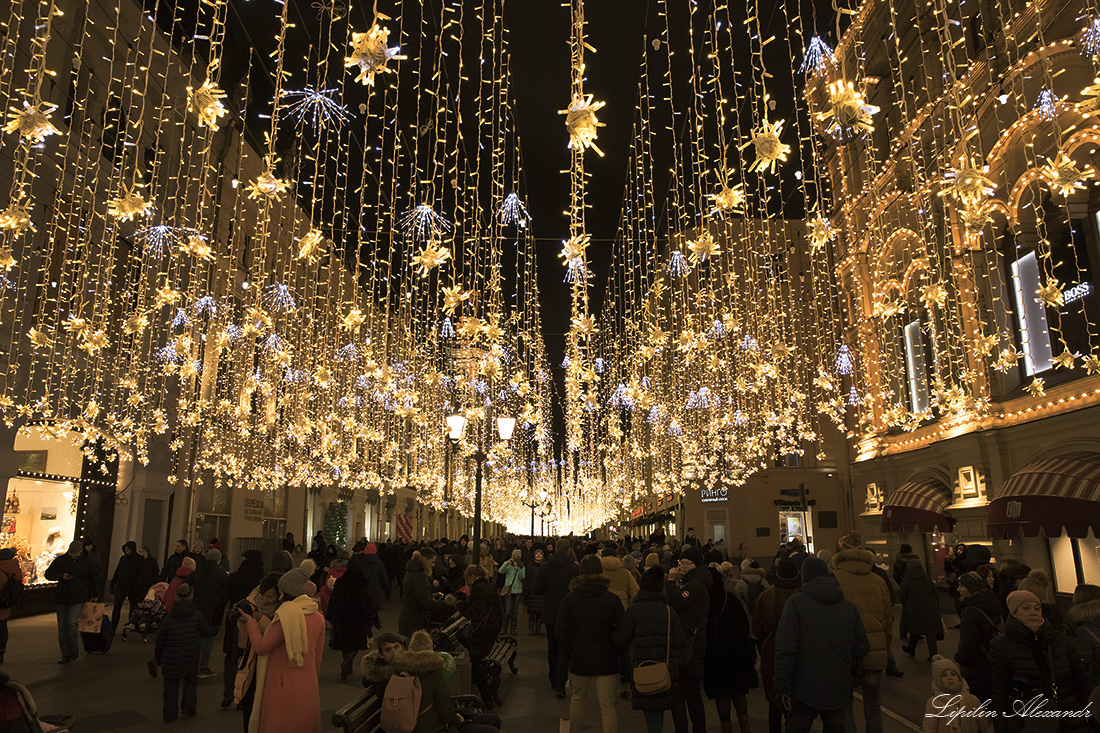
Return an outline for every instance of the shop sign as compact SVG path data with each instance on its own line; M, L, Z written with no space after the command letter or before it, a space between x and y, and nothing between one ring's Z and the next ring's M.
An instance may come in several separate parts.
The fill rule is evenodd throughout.
M799 497L800 493L798 489L780 489L780 496L786 496Z
M264 505L264 492L256 490L242 490L238 488L233 491L233 506L230 531L232 535L239 538L243 537L247 538L262 537L263 531Z
M703 503L717 502L726 501L728 494L728 490L724 487L716 487L712 488L704 489L701 492L701 499Z

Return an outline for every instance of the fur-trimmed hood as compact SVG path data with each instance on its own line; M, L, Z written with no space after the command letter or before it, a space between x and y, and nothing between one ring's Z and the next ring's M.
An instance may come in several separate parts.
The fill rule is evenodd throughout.
M1077 604L1071 607L1065 616L1072 627L1085 623L1090 623L1100 627L1100 599Z
M833 568L856 574L870 574L874 565L874 555L871 551L863 549L846 549L835 553L832 559Z
M381 657L380 653L376 651L372 651L363 657L361 661L361 671L365 682L372 684L379 684L388 681L390 677L397 673L393 665L385 662Z
M610 589L610 579L602 574L579 574L570 581L570 591L575 591L583 586L590 585L598 585L604 590Z
M425 675L443 669L444 661L440 654L431 650L412 651L400 650L394 655L393 669L396 674L404 672L414 675Z

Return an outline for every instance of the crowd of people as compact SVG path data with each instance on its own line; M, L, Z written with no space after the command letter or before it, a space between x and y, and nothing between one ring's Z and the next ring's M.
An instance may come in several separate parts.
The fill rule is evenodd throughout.
M847 533L833 549L810 554L799 537L783 545L763 567L744 544L731 553L722 541L703 543L690 528L682 541L661 534L602 542L579 537L494 539L474 548L467 537L416 543L360 541L343 551L316 534L306 555L290 534L266 571L261 551L247 550L232 574L216 540L195 552L181 539L160 572L151 553L127 541L108 586L115 600L111 623L117 627L126 600L132 610L126 628L157 634L149 672L164 678L164 721L197 712L197 678L216 674L209 667L215 639L224 623L224 707L238 706L245 731L321 731L318 678L324 645L341 653L341 679L352 676L358 656L364 685L383 697L394 675L416 676L423 692L416 730L492 733L502 724L490 711L501 703L484 664L501 634L517 634L525 615L527 634L546 637L548 689L569 702L570 722L579 729L590 697L598 704L603 733L618 731L617 696L642 712L648 732L662 731L667 711L677 733L706 731L707 699L714 701L722 731L749 731L748 694L759 687L768 704L770 733L808 731L819 717L825 731L853 731L858 706L868 733L883 731L880 685L884 674L900 676L894 649L915 657L924 643L932 688L922 729L932 732L1086 731L1096 723L1086 716L1054 718L1051 727L1031 727L1028 717L1010 716L1015 701L1045 700L1046 710L1085 711L1100 681L1100 586L1079 585L1067 614L1058 609L1047 573L1008 559L993 565L987 546L957 546L945 565L940 589L911 547L903 544L891 563L865 546L858 532ZM62 664L78 657L75 615L86 601L102 597L106 582L90 543L76 542L46 570L54 589ZM453 659L435 649L429 633L457 615L469 621L460 636L485 713L463 716L449 701ZM960 640L953 660L939 655L942 589L955 600ZM398 590L401 609L396 629L383 631L378 610ZM6 619L0 619L0 655L6 643ZM979 707L1000 715L955 715ZM899 639L894 639L894 614L900 605ZM149 597L160 599L150 614Z

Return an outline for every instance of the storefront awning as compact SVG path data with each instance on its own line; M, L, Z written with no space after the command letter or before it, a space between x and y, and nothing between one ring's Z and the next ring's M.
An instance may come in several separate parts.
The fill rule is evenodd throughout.
M990 538L1014 538L1022 532L1024 536L1037 536L1042 529L1050 537L1059 537L1064 529L1070 537L1081 538L1086 536L1090 528L1100 537L1100 453L1080 452L1040 460L1030 464L1011 476L1001 485L987 511L987 531Z
M952 500L951 490L943 483L931 478L924 478L904 484L890 494L883 508L881 528L882 532L900 532L909 531L930 532L936 529L946 532L953 528L954 520L945 513Z

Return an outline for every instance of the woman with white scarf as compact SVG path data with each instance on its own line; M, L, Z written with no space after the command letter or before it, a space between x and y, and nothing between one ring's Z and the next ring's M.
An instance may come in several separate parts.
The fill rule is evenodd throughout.
M281 602L271 622L258 612L245 620L248 637L258 658L256 673L256 695L248 730L252 733L321 733L321 724L318 676L324 644L325 622L315 598L316 588L309 580L314 571L314 562L307 560L281 577L278 584Z

